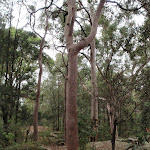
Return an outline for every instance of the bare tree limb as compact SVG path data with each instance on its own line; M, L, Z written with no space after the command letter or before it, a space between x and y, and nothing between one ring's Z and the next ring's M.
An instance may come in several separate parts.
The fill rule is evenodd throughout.
M132 115L135 111L138 105L139 107L140 104L137 105L135 102L135 106L131 113L124 119L120 120L117 121L117 124L121 124L122 123L131 117Z
M138 8L130 8L132 9L125 8L117 2L116 1L106 0L106 2L113 3L117 4L118 7L123 10L128 11L136 11L140 9L147 4L145 3Z
M101 0L99 4L93 19L93 24L92 25L90 34L85 39L74 45L76 50L76 52L77 54L80 50L89 45L90 42L94 40L92 39L94 39L97 32L98 22L98 20L100 16L101 12L105 2L105 0Z
M91 25L92 25L92 21L90 15L90 14L86 8L84 6L81 1L82 0L79 0L80 5L81 5L87 14L90 20L89 20Z
M79 25L81 29L85 36L87 36L86 32L85 31L82 26L78 20L75 20Z
M41 40L40 46L39 59L39 70L40 68L39 73L38 80L37 89L35 101L35 105L33 115L33 120L34 132L33 136L35 142L36 141L38 140L38 117L39 103L40 93L41 87L42 71L42 57L43 47L45 40L46 35L48 30L48 20L49 18L46 11L46 7L45 7L46 21L45 20L46 25L44 34ZM45 6L46 6L47 0L45 0Z
M87 91L89 95L92 95L92 92L85 86L79 73L78 72L78 77L80 80L80 82L83 88Z
M60 68L59 68L54 64L57 70L63 75L64 79L65 79L66 76L65 75Z
M53 3L53 0L51 0L51 4L50 2L49 6L47 6L40 8L35 11L31 12L31 15L36 13L41 10L48 9L50 8ZM22 1L23 1L24 0L22 0Z
M137 75L145 66L150 60L150 56L137 70L135 73L134 75L133 73L133 76L131 76L133 80Z
M30 15L30 25L32 30L42 39L42 37L39 33L35 31L35 15L38 11L43 10L49 9L52 5L53 4L53 0L51 2L49 5L50 6L47 6L40 8L35 11L32 11L32 13L24 2L23 0L22 1L23 5L27 8L26 9ZM32 15L34 19L33 21L33 25L31 25L32 19ZM44 12L48 13L46 11ZM49 14L45 14L47 15Z
M80 52L80 54L82 54L90 63L90 57L84 53Z

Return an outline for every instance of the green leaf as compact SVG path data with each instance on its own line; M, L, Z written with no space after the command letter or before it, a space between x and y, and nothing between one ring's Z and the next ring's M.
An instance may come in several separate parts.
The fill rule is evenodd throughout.
M88 0L88 3L91 3L92 1L93 0Z

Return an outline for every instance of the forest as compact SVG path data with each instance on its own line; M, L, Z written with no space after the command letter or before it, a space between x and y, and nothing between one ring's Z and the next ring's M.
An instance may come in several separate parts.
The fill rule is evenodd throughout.
M0 150L150 150L150 65L150 0L49 0L0 0Z

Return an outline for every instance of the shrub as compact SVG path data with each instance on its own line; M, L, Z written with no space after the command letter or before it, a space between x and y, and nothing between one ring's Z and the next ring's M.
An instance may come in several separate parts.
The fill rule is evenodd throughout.
M92 132L91 127L91 120L90 115L86 114L79 114L78 119L78 127L79 145L81 150L85 150L86 148L87 143L89 143L89 138L92 136L94 136L94 132Z
M25 143L17 144L16 143L13 145L6 148L4 149L7 150L47 150L45 148L41 147L39 143L35 142L29 142Z
M103 141L105 141L111 139L110 128L108 124L107 123L105 124L100 124L98 131L98 140Z

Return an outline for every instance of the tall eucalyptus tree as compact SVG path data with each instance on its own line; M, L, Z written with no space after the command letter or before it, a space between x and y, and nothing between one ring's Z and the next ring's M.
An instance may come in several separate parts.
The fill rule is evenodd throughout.
M100 14L105 2L105 0L101 0L99 4L98 5L97 10L93 18L93 23L92 25L90 34L83 40L75 44L73 40L74 22L75 22L76 14L76 1L74 0L68 0L68 4L67 2L68 8L68 14L65 26L64 32L66 44L66 47L68 51L68 72L67 81L68 79L67 86L67 93L66 112L66 137L67 149L72 150L77 150L78 148L78 136L77 117L77 113L76 98L77 78L77 64L78 56L77 56L81 49L82 49L92 42L96 34L98 25L98 21L100 16Z

